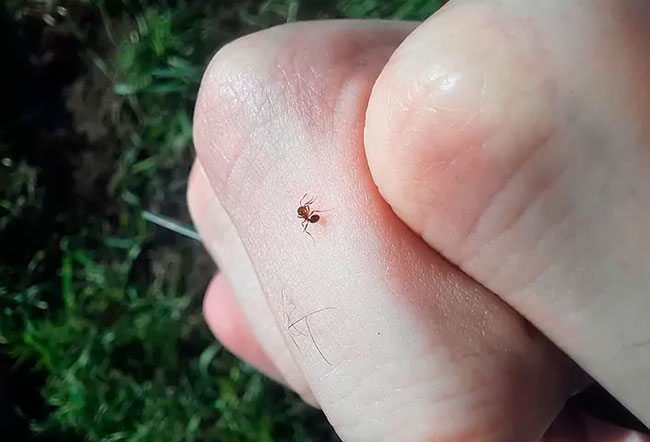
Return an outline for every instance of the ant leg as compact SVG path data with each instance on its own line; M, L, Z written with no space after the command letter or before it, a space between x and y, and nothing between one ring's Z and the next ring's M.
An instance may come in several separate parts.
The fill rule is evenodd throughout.
M310 232L307 231L307 229L309 225L309 221L310 220L306 219L300 224L303 226L303 232L310 236L315 246L315 241L313 237Z
M315 241L311 233L306 230L306 227L304 230L304 234L305 233L310 236L310 237L312 240L315 246Z

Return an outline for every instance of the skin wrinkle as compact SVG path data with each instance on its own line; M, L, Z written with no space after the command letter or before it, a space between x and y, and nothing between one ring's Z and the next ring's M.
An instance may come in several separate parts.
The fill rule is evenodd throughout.
M575 233L574 235L570 235L570 237L572 237L574 242L578 242L580 238L575 237ZM585 232L583 228L583 230L581 234L583 236L590 234L591 234L590 231ZM564 245L560 247L567 247L566 244L571 242L564 241L563 243ZM593 225L594 224L590 225L590 229L593 230ZM535 285L535 283L533 282L534 283L529 283L529 285ZM536 281L540 278L535 278L535 280L533 281ZM543 272L544 269L539 270ZM563 256L561 253L559 256ZM598 227L598 225L595 226Z
M205 99L200 92L197 98L197 104L195 112L195 118L198 113L201 122L205 127L210 126L212 122L209 116L212 115L208 107L208 100ZM224 151L214 148L214 140L209 140L207 141L213 148L206 151L205 156L210 163L218 164L220 159L226 163L230 163L230 160ZM194 125L193 132L193 138L197 144L201 142L204 131L196 130L199 125ZM204 76L204 80L209 79L208 72L211 72L209 67Z
M242 155L242 151L235 151L234 158L227 155L220 147L215 145L213 141L209 141L212 149L208 149L206 154L203 159L207 158L209 163L215 164L219 164L216 151L221 153L221 158L225 160L225 163L230 165L228 168L229 172L224 179L217 176L212 172L214 168L210 167L206 168L206 172L210 178L211 183L213 183L213 187L217 183L224 185L229 182L232 171ZM203 122L207 126L211 125L212 121L206 121ZM200 140L200 135L194 135L195 140ZM224 133L228 133L228 128L224 128ZM207 115L212 112L204 111Z
M465 233L461 235L459 250L461 250L461 255L452 257L453 260L462 266L463 258L463 245L476 234L477 227L480 225L483 218L498 197L517 175L530 161L534 160L536 154L546 146L552 137L552 133L548 133L549 129L541 130L542 133L547 132L546 135L540 135L527 143L530 147L522 149L525 153L512 164L508 167L509 171L503 176L500 184L487 196L483 205L477 212L479 214L474 219L473 223L468 226ZM490 143L491 138L487 138L485 142L477 149L485 151L486 145ZM501 230L507 230L509 222L506 222L506 226ZM494 132L502 130L503 124L501 128L495 128ZM517 218L515 213L512 218ZM471 155L470 151L467 155Z
M393 404L388 406L394 411L387 413L375 413L371 412L394 399L391 394L386 394L380 398L376 399L369 403L367 407L363 410L362 414L372 416L368 420L363 422L362 426L365 426L373 422L389 420L396 417L399 413L404 419L408 420L408 413L404 413L405 409L410 407L398 406L402 404ZM409 402L412 407L414 403L421 402L428 402L425 397L418 398L416 394L410 400ZM345 428L354 428L359 421L358 419L353 419L347 421L355 423L344 425ZM396 387L391 388L387 388L387 392L397 391L403 394L403 389ZM421 385L414 383L411 389L417 389ZM401 427L396 424L397 429Z
M349 399L356 395L359 391L363 391L367 389L369 383L375 382L373 378L365 377L352 384L348 390L341 393L337 399L337 401L344 401ZM373 367L373 371L379 374L383 371L384 367L389 367L393 364L400 364L401 366L402 361L395 361L390 354L387 354L385 359L379 359L375 357L375 366ZM420 357L417 358L424 363L434 357L429 354L425 353ZM439 365L436 368L443 373L447 367ZM437 373L429 373L431 378L437 378L439 377ZM383 392L390 393L390 390L379 390L379 392ZM407 380L401 379L405 382L411 382L411 379ZM396 388L400 388L397 384L392 386ZM379 393L381 397L386 397Z
M305 58L298 55L298 48L279 54L276 64L276 69L282 74L284 81L285 95L291 97L293 106L286 106L287 110L295 121L303 120L308 121L311 125L318 126L323 119L317 117L321 112L321 107L316 103L326 102L309 80L305 78L302 72L302 67L297 64L299 59ZM289 75L285 66L291 66L291 75ZM310 66L312 74L315 70Z
M539 205L544 202L543 198L561 178L564 172L558 172L549 180L547 185L541 186L539 190L522 209L515 212L504 228L497 229L501 232L494 237L484 240L478 248L470 255L465 250L459 254L464 257L459 261L459 265L462 269L472 271L481 266L485 274L490 275L483 282L488 287L499 287L502 285L495 282L502 277L503 270L511 260L520 260L520 250L513 250L502 260L502 264L495 260L495 267L488 269L482 256L483 253L488 254L501 239L505 241L504 237L516 230L517 224L524 222L526 216ZM532 255L547 236L551 236L556 226L560 226L569 220L571 211L567 209L559 212L559 218L548 226L532 239L531 244L521 245L520 249L532 250ZM528 281L517 284L512 282L522 278L511 278L508 290L515 299L518 291L525 289L530 282ZM544 269L542 268L535 274L531 275L529 279L536 279ZM563 207L567 205L555 204L556 207ZM521 199L525 201L529 199L525 198ZM515 301L513 305L518 305Z
M245 161L236 161L232 166L223 187L231 194L238 195L251 195L256 187L261 187L260 184L266 182L275 171L270 165L279 159L266 154L271 151L276 157L280 157L280 153L269 149L259 149L257 144L251 140L264 140L259 143L269 145L274 141L268 139L268 133L278 133L274 126L281 127L282 121L274 120L270 117L264 118L268 112L260 111L258 107L255 118L256 126L248 131L249 142L243 141L239 159L245 158ZM249 219L248 225L256 223L256 219ZM261 95L268 95L264 91ZM258 200L254 197L253 202Z
M352 399L357 395L359 390L365 390L364 379L359 383L354 384L352 389L346 394L340 397L337 401L342 402ZM393 399L391 394L395 391L402 391L398 388L390 387L383 390L386 394L382 395L378 400L374 400L373 406L374 405ZM342 424L342 428L354 428L362 421L358 419L346 419L346 423ZM367 408L363 410L359 410L359 417L364 416L364 419L377 420L376 418L372 418L373 415ZM382 420L386 420L395 414L400 413L401 408L396 406L391 414L381 414ZM388 361L385 365L395 364L395 361ZM381 371L382 366L378 365L375 371ZM365 426L365 421L360 425Z
M535 174L529 172L528 168L536 169L531 165L539 154L546 148L555 135L552 122L549 127L539 131L547 133L532 140L529 148L525 149L526 153L517 164L512 165L511 172L504 175L502 183L486 200L486 205L479 210L480 214L472 225L467 229L465 236L460 240L459 255L454 259L462 268L464 262L477 252L469 251L467 241L478 235L477 230L481 229L481 224L491 208L499 202L499 198L516 179L522 175L538 175L530 181L541 181L542 185L528 185L535 194L531 197L521 198L520 209L511 210L509 219L505 220L503 226L496 229L492 237L483 235L483 243L490 243L507 231L526 213L526 209L536 202L562 173L562 168L547 174L539 171Z
M418 192L413 192L413 189L428 187L421 184L427 182L426 177L433 176L433 171L440 172L448 171L450 166L458 157L471 148L472 143L468 142L463 148L459 149L457 153L450 158L446 158L442 159L438 156L431 158L427 158L419 164L421 165L402 181L404 182L397 191L400 192L401 200L407 200L413 205L420 208L419 213L426 213L426 208L430 206L431 195L427 194L420 195ZM406 169L410 171L415 166L406 159L409 155L403 153L409 150L408 141L398 141L405 138L408 140L413 133L413 129L409 129L401 132L397 142L394 146L401 148L402 152L398 152L397 159L393 166L393 175L399 174ZM423 216L420 222L414 223L412 227L417 233L424 236L427 229L426 222L426 216ZM407 112L403 121L408 122L410 118L409 115L412 112ZM417 138L421 138L424 134L416 134ZM395 125L396 121L391 124ZM399 132L398 128L395 133Z
M396 431L382 439L387 441L406 440L411 440L413 439L412 435L421 433L424 426L423 422L419 424L415 423L415 429L412 422L404 422L405 425L400 425L398 420L396 427L397 431ZM408 415L408 409L417 409L423 405L419 404L417 399L415 399L406 406L402 408L402 414ZM457 441L458 436L452 435L456 432L450 432L453 434L447 437ZM387 417L392 417L400 411L396 410ZM489 435L489 431L482 431L483 437ZM377 422L377 419L373 420Z
M381 422L389 418L393 418L399 414L403 416L410 414L404 412L411 408L417 409L429 402L424 398L420 399L414 397L407 406L397 407L392 407L393 411L387 414L381 414L382 418L376 417L372 418L364 417L365 421L361 428L363 431L363 426L367 424L372 425L373 422ZM408 430L413 431L412 422L409 422L406 418L408 425L396 425L395 427L398 431L385 436L382 440L386 440L390 441L397 440L404 440L396 436L405 434ZM350 420L347 422L353 422L350 424L343 424L342 427L346 429L355 429L358 425L359 420ZM449 410L449 404L445 402L444 407L445 410ZM449 436L451 440L458 440L456 436ZM460 411L464 411L466 407L462 406ZM482 432L483 436L485 436L487 432ZM391 397L386 397L385 400L391 399ZM437 405L437 407L442 408L442 405ZM458 433L455 429L452 433ZM425 404L420 404L420 402L425 402ZM369 410L364 410L364 414ZM370 416L380 416L376 414Z
M527 288L536 285L538 281L543 280L546 272L550 271L555 264L551 263L545 266L537 266L537 271L532 273L523 281L516 285L509 283L509 294L508 301L514 306L518 308L523 306L519 301L525 292ZM571 224L570 211L567 211L563 217L558 222L544 230L534 243L531 249L533 255L542 244L546 238L553 238L554 226L558 230ZM503 274L505 273L503 270L504 265L502 265L499 271L494 272L491 277L485 280L485 285L495 287L503 285L499 281L504 278ZM514 253L505 258L505 265L512 260L519 259ZM572 246L567 242L564 248L569 248ZM468 269L471 267L467 266L464 268ZM511 276L507 274L505 277Z
M207 168L211 170L224 170L228 173L223 177L210 176L218 183L232 194L237 194L237 189L229 188L242 180L239 176L248 176L247 165L240 172L241 158L246 158L250 154L249 149L254 144L249 141L254 137L255 131L263 132L266 137L271 133L279 133L267 127L276 121L264 116L269 115L268 110L273 108L273 104L270 100L274 95L271 91L267 91L268 85L248 63L238 63L236 70L231 65L230 56L238 50L232 43L222 48L210 64L204 78L209 79L207 87L202 87L201 91L209 90L216 99L211 100L221 106L228 105L227 111L232 117L225 120L221 119L207 122L209 126L220 128L222 134L240 134L235 143L231 141L230 146L239 146L238 149L225 149L223 143L213 150L221 152L223 157L228 158L226 151L232 152L234 156L227 160L230 167ZM240 121L251 121L250 117L241 115L243 110L251 110L255 109L255 116L256 126L255 130L241 130ZM204 115L224 115L224 110L215 109L215 111L204 109ZM207 102L199 93L199 100ZM248 161L249 165L257 162ZM246 43L247 37L242 40Z
M529 247L532 251L533 256L537 255L538 249L543 246L545 238L553 238L553 231L556 230L561 231L567 228L572 227L571 220L572 207L576 206L568 202L565 204L557 204L557 197L554 201L556 206L567 207L567 209L561 212L560 218L551 226L546 229L544 229L542 233L533 239L532 247ZM544 268L540 268L538 272L530 277L527 284L530 285L530 279L534 281L538 279L540 273L544 271ZM571 237L575 234L568 234L562 235L557 232L557 239L568 236ZM522 291L525 287L521 287Z

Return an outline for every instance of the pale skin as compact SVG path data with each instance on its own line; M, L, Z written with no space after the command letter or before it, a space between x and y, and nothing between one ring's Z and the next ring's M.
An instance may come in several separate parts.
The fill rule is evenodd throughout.
M188 196L190 210L206 246L223 270L206 291L205 318L217 337L236 354L321 408L344 441L536 442L645 440L638 435L575 416L558 417L567 398L588 383L584 368L648 425L650 421L650 327L644 313L650 311L650 234L650 4L643 0L453 1L425 23L329 22L287 25L242 38L220 50L206 71L197 103L194 132L198 158L191 175ZM315 242L305 235L295 210L303 193L318 197L318 205L334 209L308 228Z

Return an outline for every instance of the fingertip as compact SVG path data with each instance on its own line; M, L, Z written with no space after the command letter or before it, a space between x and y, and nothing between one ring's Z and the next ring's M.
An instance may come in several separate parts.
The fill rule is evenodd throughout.
M283 384L287 384L279 371L265 353L251 332L224 276L220 273L213 278L206 291L203 302L203 315L209 328L222 345L235 355L251 365L272 379Z

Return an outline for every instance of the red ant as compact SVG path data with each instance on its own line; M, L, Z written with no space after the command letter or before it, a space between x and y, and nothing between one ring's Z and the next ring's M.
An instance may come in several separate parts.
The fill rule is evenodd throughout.
M307 195L307 193L300 199L300 205L297 210L298 218L304 219L301 224L303 227L303 232L309 235L315 243L315 241L312 235L307 229L310 223L317 223L320 219L320 215L316 214L319 213L326 212L330 210L315 210L311 209L310 205L313 204L316 199L315 197L303 204L303 202Z

